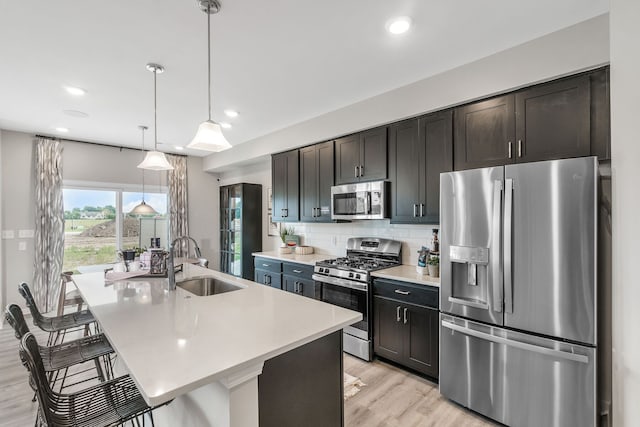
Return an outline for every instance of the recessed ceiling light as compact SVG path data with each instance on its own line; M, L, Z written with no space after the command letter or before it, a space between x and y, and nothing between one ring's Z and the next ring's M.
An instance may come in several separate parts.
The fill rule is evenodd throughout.
M225 122L221 122L220 125L221 127L227 129L229 129L233 126L230 124Z
M64 127L56 127L55 129L56 131L61 133L65 133L69 132L69 129Z
M65 88L68 93L75 96L82 96L86 94L88 92L82 88L70 86L66 86Z
M63 113L69 116L75 117L78 118L86 118L90 116L86 113L81 111L73 110L63 110Z
M404 16L402 17L398 17L393 19L389 21L387 25L387 29L390 33L395 34L402 34L408 31L411 25L411 18Z
M184 147L182 146L174 146L174 148L179 151L185 150L184 149Z
M224 110L224 112L228 117L233 118L234 118L238 116L238 112L234 110L226 109L228 110Z

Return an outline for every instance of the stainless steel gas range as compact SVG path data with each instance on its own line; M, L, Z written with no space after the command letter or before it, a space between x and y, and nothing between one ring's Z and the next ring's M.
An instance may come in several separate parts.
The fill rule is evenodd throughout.
M344 351L365 360L370 361L373 353L372 346L372 326L371 315L372 299L369 291L371 286L371 272L377 270L401 264L401 242L388 239L374 238L349 238L347 242L346 257L322 261L315 263L313 279L318 282L322 283L322 301L353 310L361 312L364 320L343 329L343 339Z

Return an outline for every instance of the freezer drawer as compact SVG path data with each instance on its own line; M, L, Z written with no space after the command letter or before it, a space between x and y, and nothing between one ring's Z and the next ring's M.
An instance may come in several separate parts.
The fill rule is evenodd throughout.
M596 426L595 371L595 348L571 344L525 334L441 314L440 321L440 359L448 361L440 365L440 392L446 397L464 406L509 426L547 426L551 427Z

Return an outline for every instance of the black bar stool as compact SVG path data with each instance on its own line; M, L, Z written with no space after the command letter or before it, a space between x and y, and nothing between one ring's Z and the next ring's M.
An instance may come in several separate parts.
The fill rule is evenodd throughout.
M70 387L96 378L102 381L113 378L113 369L111 355L115 355L114 350L104 334L98 334L52 346L39 346L39 351L43 362L43 366L48 376L50 385L60 391L64 388L70 367L87 362L94 361L97 375L93 377L86 377L76 382L65 386ZM16 337L20 340L25 335L30 332L20 307L15 304L11 304L6 308L5 315L6 320L14 329ZM89 371L91 369L86 369L75 372L68 376L77 376ZM99 363L102 357L103 364ZM55 384L59 382L59 387Z
M23 282L19 287L19 293L25 298L27 306L32 314L34 324L50 334L47 343L50 346L64 340L66 331L72 329L85 328L85 334L89 334L90 330L90 325L95 324L95 319L92 313L88 310L82 310L72 313L59 316L43 316L38 309L32 294L27 284Z
M34 336L30 332L25 334L20 343L20 356L23 363L30 373L30 384L36 393L39 403L38 423L49 426L66 427L97 427L119 425L145 414L149 413L153 425L153 419L151 413L152 408L146 404L132 379L127 375L73 393L65 394L54 392L49 385L38 345Z

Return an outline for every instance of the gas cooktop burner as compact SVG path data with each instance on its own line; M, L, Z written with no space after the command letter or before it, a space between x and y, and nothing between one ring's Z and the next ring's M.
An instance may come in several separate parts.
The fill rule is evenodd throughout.
M327 260L317 263L318 265L345 269L358 270L371 271L396 265L399 263L390 261L356 257L342 257L339 258Z

